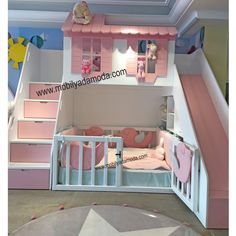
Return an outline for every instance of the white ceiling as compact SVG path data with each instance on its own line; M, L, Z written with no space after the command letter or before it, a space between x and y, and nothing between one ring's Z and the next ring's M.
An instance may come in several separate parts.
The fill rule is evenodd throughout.
M199 28L206 21L218 22L228 20L228 0L146 0L148 1L140 0L87 0L88 3L92 12L105 13L108 23L117 24L157 25L172 25L176 26L180 34L188 34ZM9 8L9 25L22 26L60 26L70 11L71 11L76 0L9 0L8 4Z

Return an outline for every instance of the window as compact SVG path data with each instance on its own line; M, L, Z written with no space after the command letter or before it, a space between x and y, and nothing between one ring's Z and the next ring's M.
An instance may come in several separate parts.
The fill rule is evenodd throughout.
M100 72L101 70L101 39L99 39L83 38L82 43L82 60L89 60L91 65L91 71L94 72Z
M157 52L157 41L155 40L138 40L138 52L137 63L138 65L139 61L144 61L145 69L145 73L155 74L156 72Z

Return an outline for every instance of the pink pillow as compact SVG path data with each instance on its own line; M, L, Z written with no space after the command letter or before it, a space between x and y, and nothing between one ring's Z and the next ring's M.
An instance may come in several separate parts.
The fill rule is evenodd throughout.
M85 130L85 135L88 136L102 136L104 133L103 129L99 127L97 127L93 126L95 127L90 127L90 128Z
M149 131L145 134L144 139L140 142L136 142L135 138L138 134L138 132L133 128L126 128L121 131L119 136L123 138L124 140L124 144L126 147L143 148L147 148L152 141L153 137L153 133L150 131Z
M61 135L77 135L78 133L78 129L75 127L71 127L73 128L66 129L61 132Z

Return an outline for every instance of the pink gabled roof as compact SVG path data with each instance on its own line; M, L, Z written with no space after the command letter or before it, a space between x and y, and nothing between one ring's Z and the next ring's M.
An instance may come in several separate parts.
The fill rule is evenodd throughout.
M62 31L66 32L79 33L91 33L112 34L133 35L142 35L163 36L168 36L175 37L177 32L175 27L166 27L146 26L137 26L115 25L106 25L105 22L105 15L99 14L97 14L93 15L93 19L91 23L92 24L84 25L80 25L73 22L72 21L72 13L70 13L64 23L62 27Z

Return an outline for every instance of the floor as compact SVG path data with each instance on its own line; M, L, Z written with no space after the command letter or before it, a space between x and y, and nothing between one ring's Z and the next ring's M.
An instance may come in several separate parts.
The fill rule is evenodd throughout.
M84 206L90 206L94 204L103 205L123 205L149 211L154 211L178 221L183 224L191 228L198 233L204 236L228 236L228 230L205 230L201 225L197 218L191 212L174 194L156 194L134 193L122 193L100 192L67 192L35 190L9 190L9 233L10 233L30 221L32 216L38 218L47 214L59 211L60 206L62 206L66 209Z

